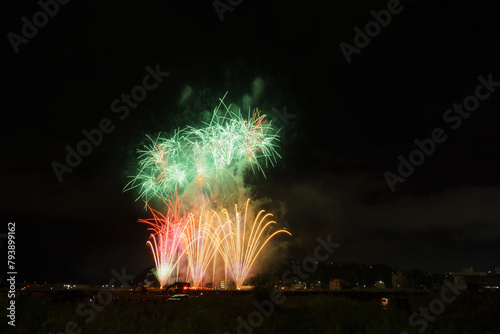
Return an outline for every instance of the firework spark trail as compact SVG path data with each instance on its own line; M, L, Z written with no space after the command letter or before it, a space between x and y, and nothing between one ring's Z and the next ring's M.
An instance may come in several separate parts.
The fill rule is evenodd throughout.
M188 270L189 276L194 287L201 287L202 285L205 274L211 262L217 254L218 248L217 250L218 242L217 238L220 228L218 217L216 213L207 211L201 213L198 219L191 219L183 236L184 243L189 245L185 251L186 256L188 260Z
M147 243L151 248L153 255L156 270L155 273L162 289L165 286L169 283L174 270L178 268L178 264L180 257L178 251L179 249L176 241L180 239L175 234L173 238L169 230L166 235L163 233L151 234L150 238L154 241L152 242L148 240Z
M239 205L235 205L235 214L232 218L227 209L223 209L219 212L200 209L200 214L195 210L185 214L182 205L182 200L175 196L176 200L169 204L166 216L150 207L153 217L139 221L150 225L149 230L153 231L151 238L147 243L151 248L155 262L156 274L162 288L171 280L174 270L179 270L179 262L184 255L187 257L187 274L194 287L202 287L203 279L209 266L215 259L217 252L222 258L228 273L234 282L237 288L241 287L248 276L256 260L268 242L278 233L292 234L282 229L274 232L265 238L263 236L270 226L277 223L267 219L273 215L260 210L253 221L248 220L250 198L246 201L244 214L237 210Z
M285 233L291 236L291 233L282 229L274 232L263 241L262 235L270 225L276 224L275 220L264 223L268 217L272 217L271 213L264 214L264 210L260 211L252 222L247 220L250 199L247 199L245 207L245 214L242 216L238 210L238 206L235 204L235 215L232 219L227 210L223 208L222 213L225 217L225 223L221 230L222 232L219 249L221 255L227 265L227 269L237 288L240 288L249 274L257 258L270 239L280 233Z
M189 244L182 245L183 240L183 236L188 228L193 217L192 213L185 214L182 204L182 200L175 196L175 200L166 205L168 208L166 216L158 211L153 209L148 205L153 217L148 219L141 219L138 221L150 225L148 229L154 232L149 236L152 241L148 240L147 243L151 249L155 263L156 271L156 275L160 283L160 288L168 284L175 269L178 269L179 262Z
M181 131L176 131L171 139L164 139L158 135L156 139L146 136L151 142L150 146L145 146L145 150L138 150L139 156L139 169L136 177L125 186L124 190L130 190L135 188L139 188L139 195L136 201L142 197L147 203L152 198L158 196L164 198L168 198L171 192L175 192L178 187L182 187L187 183L188 175L186 175L187 165L184 160L186 145L183 141Z
M251 113L249 107L246 115L230 111L231 105L227 106L222 98L219 105L215 108L210 122L201 129L189 127L175 131L173 136L169 140L159 136L155 139L149 137L150 145L139 151L139 167L137 175L125 186L124 191L139 188L139 195L137 199L142 198L147 202L157 195L167 198L170 193L179 191L183 192L190 184L198 184L207 196L211 197L211 185L217 179L222 180L226 174L234 177L234 173L246 160L247 170L251 168L253 172L261 171L265 176L261 163L274 165L277 159L281 157L276 151L278 138L278 134L273 129L270 121L255 108Z

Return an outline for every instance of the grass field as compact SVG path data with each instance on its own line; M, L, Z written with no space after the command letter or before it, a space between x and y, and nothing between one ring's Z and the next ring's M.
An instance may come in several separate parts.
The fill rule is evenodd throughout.
M47 298L18 298L16 305L16 327L7 326L7 320L2 321L0 333L89 333L94 334L135 333L275 333L367 333L371 334L398 333L405 330L409 333L416 333L420 326L412 327L408 320L410 313L390 308L386 310L381 309L373 302L362 302L350 299L323 294L313 295L290 295L279 305L274 305L274 310L265 316L256 315L257 309L253 302L257 299L264 300L261 294L249 294L243 295L222 295L202 296L179 302L154 303L150 302L115 301L92 309L88 304L77 312L78 303L73 302L53 303ZM423 333L499 333L500 294L480 296L464 293L454 302L446 305L446 309L430 323ZM413 308L428 307L430 301L438 296L433 294L409 300ZM7 299L3 295L0 303L3 310L7 307ZM68 322L75 322L68 327L73 331L65 331ZM240 325L238 317L246 322L247 326ZM252 319L247 318L254 311Z

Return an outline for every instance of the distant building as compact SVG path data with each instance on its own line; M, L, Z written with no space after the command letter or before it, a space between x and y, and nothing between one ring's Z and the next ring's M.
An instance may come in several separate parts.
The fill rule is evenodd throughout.
M93 288L90 285L86 284L76 284L78 285L73 285L73 288L79 290L90 290Z
M338 279L333 280L329 281L329 290L334 291L340 291L340 280Z
M454 284L458 286L467 286L466 277L467 276L459 275L455 275L454 278Z
M385 287L385 283L382 281L377 281L374 283L374 287L377 288L379 288L384 289Z
M460 271L455 274L455 275L460 276L485 276L488 274L485 272L475 272L472 266L468 268L464 268Z
M470 290L476 291L480 291L486 289L499 289L500 283L500 278L492 275L488 276L486 272L478 272L474 271L473 267L467 267L469 268L464 268L460 271L452 274L455 280L455 284L462 286L466 286ZM494 270L497 272L497 269Z
M494 269L496 274L499 275L500 275L500 268L496 268Z
M348 289L350 284L347 281L340 279L329 280L329 290L332 291L339 291L341 290Z
M472 275L468 276L457 276L462 278L464 283L468 290L481 292L482 291L499 291L500 287L500 277L496 276L487 276Z
M392 277L392 287L395 288L400 288L404 289L408 288L408 281L407 279L399 269L395 275L393 272Z

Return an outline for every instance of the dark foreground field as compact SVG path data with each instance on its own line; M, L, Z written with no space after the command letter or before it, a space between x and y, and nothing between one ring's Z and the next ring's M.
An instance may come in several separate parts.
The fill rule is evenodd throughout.
M271 308L268 301L261 314L253 303L257 297L264 299L265 295L248 293L240 295L205 295L178 302L130 301L116 299L104 306L85 304L77 311L79 303L61 300L54 302L53 298L43 297L21 297L17 299L16 312L16 327L7 326L7 321L3 319L0 329L0 333L104 333L108 334L123 333L273 333L381 333L420 333L424 319L419 316L412 320L419 321L415 327L408 322L411 311L399 310L393 307L385 310L378 307L375 302L360 301L328 294L306 295L288 295L281 305L275 305ZM446 305L444 310L432 321L425 321L428 326L422 333L500 333L500 294L478 296L465 292L452 303ZM418 311L419 307L429 307L429 303L439 297L438 293L408 298L409 304L413 309ZM7 306L7 298L2 295L1 306L4 311Z

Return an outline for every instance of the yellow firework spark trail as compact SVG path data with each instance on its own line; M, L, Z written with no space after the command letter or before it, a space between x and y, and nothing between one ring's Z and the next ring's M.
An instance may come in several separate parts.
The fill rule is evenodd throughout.
M153 216L152 218L138 220L149 225L148 229L153 232L147 242L153 254L156 270L156 275L162 288L170 283L175 270L179 272L180 260L185 256L187 260L187 266L184 270L193 287L203 287L203 281L210 264L215 265L217 254L221 256L227 274L231 277L237 288L241 287L250 273L257 259L265 247L274 236L281 233L292 235L287 230L281 229L270 234L266 233L276 222L270 219L273 215L261 209L251 221L249 210L250 198L246 201L244 213L240 212L236 203L235 208L235 213L232 217L227 209L222 209L218 212L209 209L210 200L199 209L194 209L187 213L183 211L182 199L175 196L175 201L167 203L168 210L166 215L148 206Z
M263 235L270 225L276 224L275 221L266 221L266 219L273 216L271 213L264 214L264 210L260 211L251 223L248 219L248 210L250 199L247 199L245 207L245 213L243 218L238 210L238 205L235 205L235 216L231 217L226 209L222 209L222 213L225 217L224 224L221 225L218 248L222 257L225 262L229 274L233 280L237 288L240 288L249 274L256 260L263 249L269 241L276 235L280 233L285 233L291 236L291 233L283 229L276 231L264 239Z
M185 251L188 261L188 269L191 280L194 287L201 287L203 282L204 277L209 265L217 253L217 243L216 236L218 233L218 220L214 220L217 216L215 212L210 212L201 212L197 219L191 219L188 224L188 227L183 235L184 244L189 245Z

